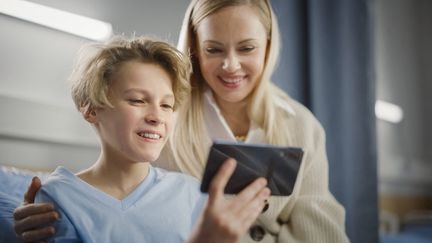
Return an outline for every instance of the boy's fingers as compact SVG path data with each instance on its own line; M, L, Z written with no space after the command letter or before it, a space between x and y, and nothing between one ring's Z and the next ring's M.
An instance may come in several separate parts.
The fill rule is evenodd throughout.
M33 203L37 192L40 188L41 187L41 183L40 179L36 176L34 178L33 176L31 183L28 188L25 194L24 195L24 204Z
M270 193L270 189L266 187L265 187L248 203L243 205L244 206L240 208L239 214L238 212L238 217L245 220L249 218L250 218L251 215L256 215L256 216L252 216L253 221L254 221L256 217L261 213L263 208L265 204L265 200L269 199Z
M54 212L54 206L50 203L40 203L36 204L30 204L24 205L19 207L14 210L13 215L15 220L21 220L27 217L31 216L45 213Z
M228 158L219 169L217 173L213 178L210 184L209 191L209 203L211 203L218 199L221 196L223 196L224 190L230 178L234 171L236 166L236 162L233 158Z
M254 212L250 214L249 214L243 222L244 231L248 231L246 230L249 229L252 225L253 224L257 221L256 220L260 214L259 212Z
M267 180L266 179L261 177L257 179L250 184L239 193L233 200L233 205L236 209L240 209L244 206L241 206L248 203L252 200L257 197L259 192L264 189L267 184Z

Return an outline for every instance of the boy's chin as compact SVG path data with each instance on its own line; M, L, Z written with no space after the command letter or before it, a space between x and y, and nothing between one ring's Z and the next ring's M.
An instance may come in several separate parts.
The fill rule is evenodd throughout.
M144 156L143 155L143 159L142 161L150 162L151 163L155 161L159 158L160 152L160 151L153 153L149 153Z

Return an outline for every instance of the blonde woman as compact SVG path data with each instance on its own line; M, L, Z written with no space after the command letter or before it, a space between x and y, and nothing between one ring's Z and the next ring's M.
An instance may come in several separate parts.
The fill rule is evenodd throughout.
M299 173L293 193L290 197L271 197L264 211L241 242L348 242L344 227L344 209L331 194L328 187L328 163L325 148L325 135L322 127L313 115L303 106L292 99L272 83L270 79L277 61L279 52L279 31L276 19L269 2L264 0L194 0L190 4L185 16L180 34L178 48L189 55L193 63L193 73L191 77L192 94L183 112L179 112L179 117L173 138L170 144L172 151L175 169L188 173L198 178L202 176L208 151L213 139L221 139L251 143L264 143L268 144L301 147L307 152Z
M278 145L302 147L306 152L292 195L288 197L271 197L258 219L240 241L245 242L348 242L344 227L344 209L331 194L328 187L328 163L325 148L325 135L322 127L312 114L303 106L292 99L270 81L279 53L279 31L276 19L268 0L192 0L185 15L180 35L178 48L190 56L193 64L193 73L191 77L192 93L185 106L185 110L180 111L173 137L162 153L156 165L190 174L198 178L202 175L208 151L213 139L221 139L251 143L264 143ZM20 214L16 224L21 232L50 221L54 215L47 205L45 210L35 205L28 205L16 209ZM37 222L28 218L36 216L44 219ZM37 229L34 234L40 233L44 229ZM28 196L27 201L31 202L32 198ZM29 194L36 189L32 188Z

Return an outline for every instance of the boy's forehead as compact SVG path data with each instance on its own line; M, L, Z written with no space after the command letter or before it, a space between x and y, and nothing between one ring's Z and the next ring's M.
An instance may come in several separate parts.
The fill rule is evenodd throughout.
M111 88L121 92L139 92L143 91L148 92L169 94L173 95L173 80L170 74L160 65L156 63L148 62L139 62L135 61L131 62L125 63L114 77L112 81Z

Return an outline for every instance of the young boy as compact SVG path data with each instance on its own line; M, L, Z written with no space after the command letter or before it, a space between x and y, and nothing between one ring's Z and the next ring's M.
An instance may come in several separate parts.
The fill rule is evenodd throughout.
M57 232L54 241L76 240L86 242L185 242L205 202L205 198L199 191L198 181L191 177L178 173L168 172L151 166L149 162L157 159L173 127L173 112L183 101L190 89L187 78L191 69L187 59L170 45L162 42L141 38L130 41L121 37L116 37L107 44L93 44L84 49L71 78L73 99L78 109L95 130L100 140L101 152L97 161L89 168L75 175L63 167L58 167L47 179L36 197L36 201L53 202L61 216L55 227Z
M75 175L63 167L58 167L46 180L36 196L36 202L52 202L60 216L55 225L56 233L48 241L61 242L185 242L189 237L189 242L234 242L244 233L257 217L270 193L263 178L258 179L231 200L226 202L223 196L223 190L236 165L232 161L224 164L213 180L208 202L199 191L199 184L197 180L189 176L152 167L149 163L157 159L172 130L174 117L174 112L189 94L190 88L188 80L191 68L188 59L168 43L141 38L130 40L120 37L114 37L108 44L93 44L84 49L71 78L73 100L85 119L93 126L100 140L101 152L96 162L89 168ZM195 223L195 231L191 231Z

